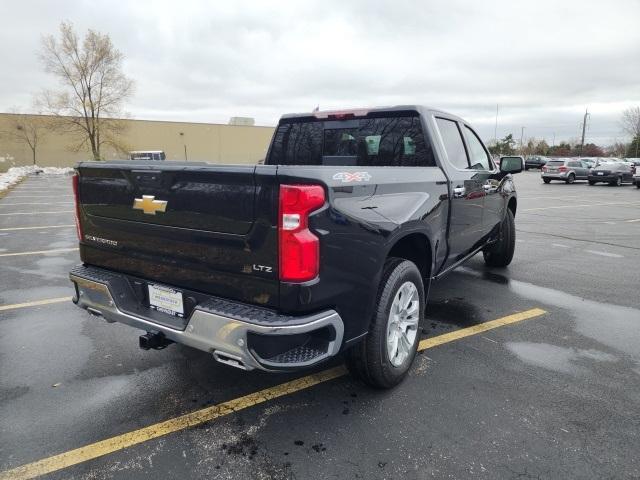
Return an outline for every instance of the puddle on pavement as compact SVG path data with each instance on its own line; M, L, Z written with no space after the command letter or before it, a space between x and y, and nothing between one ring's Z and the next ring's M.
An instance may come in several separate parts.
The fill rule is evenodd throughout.
M68 281L68 275L62 275L58 286L54 286L31 288L26 289L22 288L7 290L0 292L0 305L7 305L45 299L69 296L74 295L74 290L70 281ZM21 310L20 316L28 315L26 310Z
M427 319L426 318L427 327L435 328L438 323L458 326L462 328L478 324L482 321L478 308L474 305L467 302L462 297L455 297L447 299L429 299L426 313Z
M568 348L545 343L523 342L508 342L504 345L522 361L531 365L562 373L569 373L574 374L583 373L588 373L588 369L584 367L584 360L589 360L599 362L615 362L619 360L616 356L607 353L592 349L586 350L582 349Z
M501 275L489 272L492 276L487 276L487 272L482 272L465 267L461 267L456 271L462 274L483 278L491 280L502 276L498 283L503 283L517 296L533 300L542 306L549 305L569 311L573 320L573 327L577 333L609 348L633 357L635 361L640 362L640 310L634 308L593 301L550 288L542 287L525 282L509 279Z
M39 259L36 263L38 267L46 268L53 267L58 267L68 265L73 265L79 262L74 258L70 258L58 256L53 257L46 257Z

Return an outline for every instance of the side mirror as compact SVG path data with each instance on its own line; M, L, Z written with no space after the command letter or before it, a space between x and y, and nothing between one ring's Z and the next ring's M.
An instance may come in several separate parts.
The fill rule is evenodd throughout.
M504 174L509 174L509 173L513 174L522 172L524 168L523 162L522 158L516 157L502 157L500 164L500 172Z

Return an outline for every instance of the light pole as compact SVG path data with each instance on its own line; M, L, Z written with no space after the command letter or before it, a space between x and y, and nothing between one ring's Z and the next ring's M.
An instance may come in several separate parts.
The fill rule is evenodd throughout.
M521 128L520 148L520 152L522 155L524 151L523 147L523 143L524 133L525 128L523 125Z
M580 150L580 156L582 156L585 138L585 132L586 128L587 118L589 115L588 110L585 110L585 113L583 119L582 132Z
M184 148L184 153L185 161L187 161L187 148L184 132L179 132L179 134L182 140Z

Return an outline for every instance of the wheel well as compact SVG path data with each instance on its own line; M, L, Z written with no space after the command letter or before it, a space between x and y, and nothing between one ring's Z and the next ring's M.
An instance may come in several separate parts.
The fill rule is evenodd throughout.
M388 257L394 257L403 258L411 261L415 263L424 278L429 278L431 271L431 262L432 258L431 251L431 246L427 236L420 233L413 233L399 239L394 245L388 253Z
M511 211L515 218L517 206L517 202L516 198L512 197L509 201L508 203L508 207Z

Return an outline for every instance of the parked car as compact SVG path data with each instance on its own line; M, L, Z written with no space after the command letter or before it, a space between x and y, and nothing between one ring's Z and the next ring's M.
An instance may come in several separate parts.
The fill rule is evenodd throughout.
M76 291L74 302L96 316L142 329L141 348L162 349L174 341L210 353L219 362L245 370L288 371L316 365L344 351L349 370L372 386L390 388L404 379L416 354L430 284L481 251L488 266L503 267L512 262L515 246L516 192L511 174L523 171L522 158L503 158L498 170L478 135L467 122L450 114L420 106L401 106L365 110L284 115L278 123L264 165L217 165L203 163L124 161L79 163L73 180L81 261L69 274Z
M556 159L554 160L550 160L546 165L542 167L541 176L543 182L547 184L554 180L558 180L563 181L568 184L572 184L577 180L588 180L589 168L588 164L579 160L571 159Z
M620 162L612 163L603 163L591 170L589 174L588 181L589 185L593 185L597 183L608 183L611 185L619 186L625 183L634 183L634 178L633 173L631 168L628 164Z
M590 158L579 158L578 160L587 165L588 168L590 169L596 166L596 159Z
M530 168L536 168L541 169L546 164L549 159L543 156L537 156L529 156L525 157L525 170L528 170Z
M636 170L633 177L633 184L635 184L637 188L639 188L640 190L640 168L636 168Z
M638 170L640 170L640 158L626 158L625 161L629 163L631 165L632 171L635 175Z

